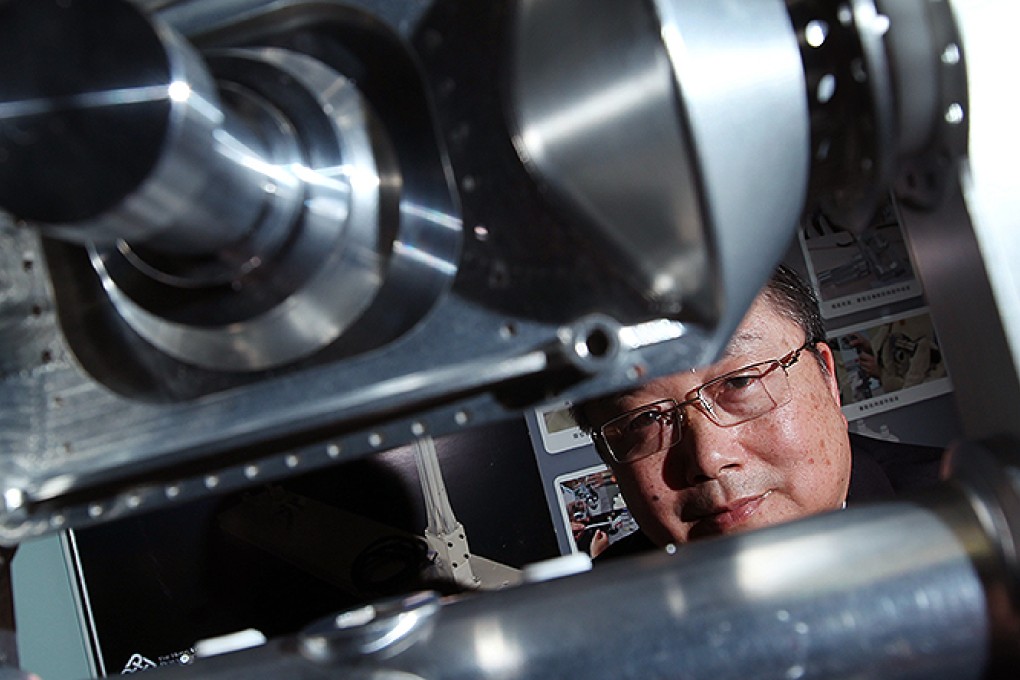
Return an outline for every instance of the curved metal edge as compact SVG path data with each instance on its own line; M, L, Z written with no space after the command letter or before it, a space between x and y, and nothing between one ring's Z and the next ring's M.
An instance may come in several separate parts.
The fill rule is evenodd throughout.
M374 605L326 620L294 639L188 671L203 677L226 680L238 677L401 677L405 673L431 678L591 678L710 677L719 680L767 677L827 680L869 677L956 680L981 678L988 660L985 597L964 545L931 511L905 502L835 512L764 530L686 546L674 556L650 555L611 563L584 574L500 591L446 600L429 619L431 629L395 654L378 655L363 646L383 632L369 629L376 616ZM590 612L596 602L599 615L579 618L578 612ZM303 645L314 638L311 658Z
M171 71L164 95L170 104L164 148L151 171L140 183L136 190L101 216L76 224L39 225L45 233L71 242L112 244L121 238L133 244L152 243L169 252L188 254L209 252L238 240L253 226L265 203L273 198L266 193L252 164L238 161L239 155L255 161L263 152L259 140L222 108L216 85L195 48L157 17L147 16L154 34L163 46ZM220 193L209 193L210 186L218 186Z
M422 591L380 601L324 618L308 626L298 636L298 652L309 661L320 664L334 664L342 661L370 657L381 659L393 657L426 638L431 631L440 608L440 595L433 591Z
M671 62L697 168L699 199L703 203L713 259L718 261L715 284L722 313L718 326L728 337L787 248L805 203L810 165L810 125L803 62L785 3L780 0L757 0L721 3L710 0L655 0L654 4L662 25L662 38Z
M314 238L331 240L328 253L305 283L273 308L256 317L211 328L171 322L134 301L106 273L101 258L92 258L106 290L126 321L147 340L175 358L204 367L223 370L257 370L287 363L317 351L340 336L366 309L381 286L387 253L380 251L378 200L381 182L370 139L367 104L347 79L313 58L286 50L268 49L237 52L236 56L271 64L315 97L334 131L338 165L321 167L311 159L274 170L307 187L301 230Z
M688 133L680 114L670 63L659 34L656 17L646 2L635 0L603 6L576 0L534 0L517 4L514 20L509 116L518 155L536 182L560 205L583 219L590 238L604 245L619 264L618 269L666 313L676 313L699 290L709 264L705 249L706 230ZM563 25L577 26L567 35L560 29Z
M973 512L996 551L997 564L996 585L1004 589L1008 600L1008 607L998 606L992 612L999 618L998 627L1020 634L1020 442L1011 437L1001 437L980 442L957 442L949 448L943 461L943 476L958 483L967 497ZM1020 653L1014 635L1011 653L1020 661Z

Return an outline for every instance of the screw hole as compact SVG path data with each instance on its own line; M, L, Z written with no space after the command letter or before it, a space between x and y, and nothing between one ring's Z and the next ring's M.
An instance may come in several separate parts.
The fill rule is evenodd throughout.
M604 329L593 329L585 338L583 344L583 348L579 348L579 354L596 358L602 358L608 355L612 343L610 338Z

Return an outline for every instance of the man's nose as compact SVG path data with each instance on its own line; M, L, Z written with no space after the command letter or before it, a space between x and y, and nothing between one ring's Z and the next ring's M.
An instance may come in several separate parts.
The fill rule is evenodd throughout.
M706 482L726 474L738 471L745 464L747 453L739 440L737 428L719 427L703 412L695 406L687 406L685 422L680 441L672 452L670 463L676 470L687 486Z

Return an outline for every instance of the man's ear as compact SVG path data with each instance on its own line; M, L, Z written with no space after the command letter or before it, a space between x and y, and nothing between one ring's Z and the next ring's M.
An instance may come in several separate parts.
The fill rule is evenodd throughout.
M818 354L821 358L825 368L822 372L823 379L826 380L828 388L838 408L841 406L841 402L840 391L835 368L835 364L833 352L828 344L824 342L819 342L816 346Z

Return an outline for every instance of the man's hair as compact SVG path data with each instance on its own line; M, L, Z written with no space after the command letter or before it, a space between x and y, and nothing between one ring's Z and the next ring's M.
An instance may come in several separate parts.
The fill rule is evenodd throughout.
M807 342L812 343L812 351L818 356L813 344L825 340L825 330L819 307L819 302L813 290L796 271L785 265L779 265L763 288L761 295L771 303L775 311L802 328Z
M828 373L828 369L816 345L825 340L825 331L818 300L813 290L796 271L782 263L775 270L762 289L760 295L768 301L775 312L800 327L804 332L809 351L814 355L823 373ZM584 412L585 402L570 407L570 414L582 430L591 433L594 427Z

